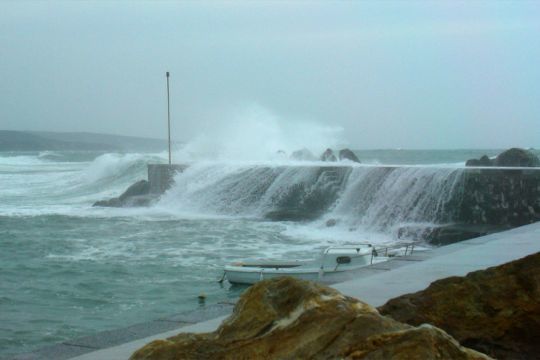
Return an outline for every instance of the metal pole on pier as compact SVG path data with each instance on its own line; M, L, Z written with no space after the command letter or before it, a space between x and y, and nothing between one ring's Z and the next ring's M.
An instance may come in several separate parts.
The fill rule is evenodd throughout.
M169 86L169 76L170 76L169 72L166 72L167 86L167 105L168 125L168 157L169 165L171 165L171 145L170 126L170 105Z

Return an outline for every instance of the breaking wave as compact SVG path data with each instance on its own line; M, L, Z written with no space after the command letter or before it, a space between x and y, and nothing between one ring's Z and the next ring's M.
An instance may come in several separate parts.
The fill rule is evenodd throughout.
M349 232L368 231L395 234L400 225L414 223L444 223L452 221L461 189L462 168L412 167L374 167L370 166L313 164L300 166L259 164L251 165L205 163L191 166L183 173L177 175L175 185L162 198L158 206L181 212L191 212L217 215L249 217L282 220L310 221L313 225L324 227L327 221L332 219L332 226Z

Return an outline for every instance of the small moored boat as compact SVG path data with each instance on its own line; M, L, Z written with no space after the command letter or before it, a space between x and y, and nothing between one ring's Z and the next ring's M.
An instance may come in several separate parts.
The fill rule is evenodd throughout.
M230 283L237 284L253 284L261 280L273 278L281 276L291 276L305 280L320 281L331 281L333 276L344 272L358 269L376 263L382 262L389 259L385 256L380 256L371 244L358 244L336 247L329 247L324 250L319 258L312 260L303 261L295 260L291 261L259 260L252 260L233 263L224 267L224 276Z

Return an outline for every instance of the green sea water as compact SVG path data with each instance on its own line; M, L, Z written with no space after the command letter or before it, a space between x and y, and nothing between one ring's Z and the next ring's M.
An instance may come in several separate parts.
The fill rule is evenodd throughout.
M245 178L246 170L258 164L210 163L191 172L156 205L149 208L92 208L94 201L118 195L133 182L145 178L147 163L166 162L163 154L115 154L91 152L12 152L0 154L0 356L30 351L40 347L105 330L126 326L199 307L197 296L203 292L210 303L236 298L244 288L218 284L223 265L231 261L251 257L312 258L323 246L359 239L388 244L396 240L392 229L369 228L354 214L355 227L326 229L321 222L297 223L264 221L260 211L271 206L272 196L304 176L302 172L282 173L266 191L274 194L255 200L243 197L239 187L257 186L258 176L256 171L252 179ZM495 156L500 150L360 150L355 152L365 164L430 165L444 177L463 166L465 160L485 154ZM357 179L370 175L360 168ZM264 163L281 169L284 164Z

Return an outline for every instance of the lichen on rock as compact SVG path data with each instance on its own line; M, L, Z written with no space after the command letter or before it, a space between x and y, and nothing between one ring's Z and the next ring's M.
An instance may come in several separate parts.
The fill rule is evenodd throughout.
M183 333L165 340L154 341L132 354L131 360L154 359L327 359L333 358L358 359L489 359L485 355L463 347L443 331L432 326L413 327L380 315L376 309L356 299L345 296L333 289L317 283L283 277L257 283L246 291L239 300L231 316L214 332L202 334Z

